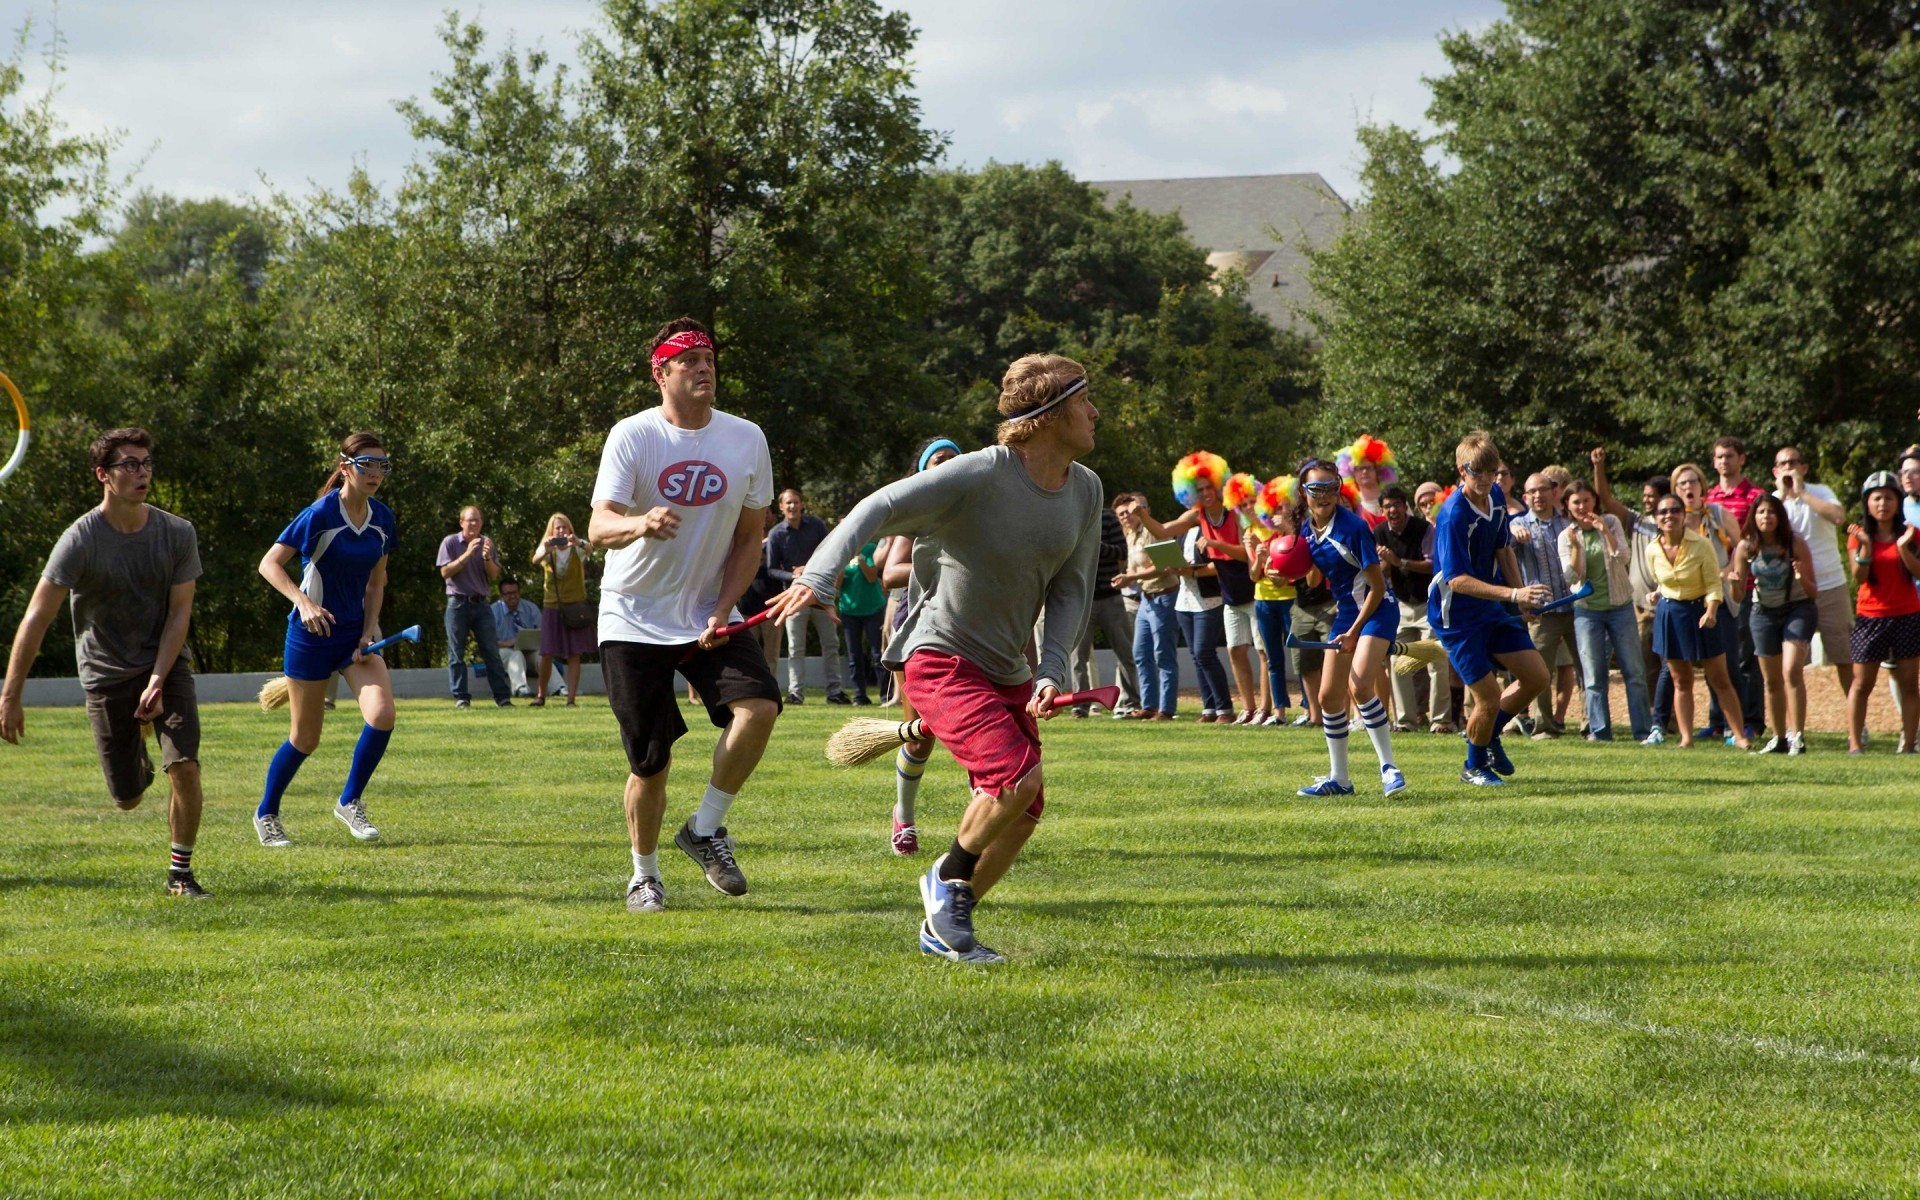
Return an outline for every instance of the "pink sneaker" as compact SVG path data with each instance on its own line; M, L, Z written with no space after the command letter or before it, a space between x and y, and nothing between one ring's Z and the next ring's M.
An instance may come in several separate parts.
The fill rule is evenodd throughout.
M902 823L896 816L893 821L893 828L891 841L893 853L898 856L911 856L918 853L917 827L909 823Z

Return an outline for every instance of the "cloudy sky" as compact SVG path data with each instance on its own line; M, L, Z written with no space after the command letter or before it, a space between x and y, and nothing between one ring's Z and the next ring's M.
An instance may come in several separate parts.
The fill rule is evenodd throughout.
M1445 30L1484 25L1501 14L1496 0L1189 0L905 0L917 27L916 74L926 122L950 137L950 164L1057 159L1082 178L1104 179L1316 171L1351 199L1360 161L1353 129L1364 118L1419 125L1427 99L1421 78L1444 69L1436 39ZM395 182L414 152L392 101L426 94L446 58L436 36L445 6L435 0L327 0L319 4L264 0L67 0L56 11L67 60L57 107L72 129L123 133L122 163L142 186L180 194L241 196L264 192L263 178L289 192L339 185L357 158L381 181ZM570 60L577 33L594 25L593 0L494 0L464 7L501 43L509 36ZM56 14L50 0L7 6L9 30L32 18L31 57L45 50ZM47 84L46 71L34 61L29 84L36 92Z

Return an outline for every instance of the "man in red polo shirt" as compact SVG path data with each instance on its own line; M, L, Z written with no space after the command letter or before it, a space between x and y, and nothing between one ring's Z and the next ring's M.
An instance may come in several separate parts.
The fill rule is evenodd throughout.
M1738 437L1727 435L1715 440L1712 460L1720 481L1706 491L1708 504L1720 504L1738 527L1744 525L1748 512L1764 492L1746 477L1744 469L1748 458L1743 443ZM1729 641L1728 668L1750 722L1757 725L1763 712L1764 691L1748 623L1751 613L1744 582L1735 580L1727 585L1742 602L1739 614L1735 617Z

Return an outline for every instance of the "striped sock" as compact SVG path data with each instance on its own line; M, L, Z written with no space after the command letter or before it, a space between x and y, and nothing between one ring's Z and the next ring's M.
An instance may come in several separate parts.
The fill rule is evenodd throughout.
M917 758L903 744L896 754L896 819L904 824L914 824L917 794L927 762L926 758Z
M1360 706L1359 713L1382 768L1394 765L1392 756L1391 737L1386 709L1378 698L1374 696Z
M1351 783L1348 758L1349 719L1344 712L1337 714L1329 713L1324 716L1323 731L1328 747L1331 777L1340 785L1350 787Z
M193 847L173 844L170 847L170 871L178 873L190 872Z

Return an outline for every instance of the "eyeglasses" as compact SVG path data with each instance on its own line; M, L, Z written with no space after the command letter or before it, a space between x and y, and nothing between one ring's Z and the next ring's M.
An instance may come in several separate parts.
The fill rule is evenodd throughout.
M154 469L155 461L151 456L143 458L126 458L107 464L105 469L112 470L119 470L132 474L144 472L150 472Z
M1805 460L1798 458L1791 458L1778 460L1774 464L1776 468L1800 466L1805 466Z
M348 460L356 469L364 473L391 474L394 468L392 457L382 456L357 456Z

